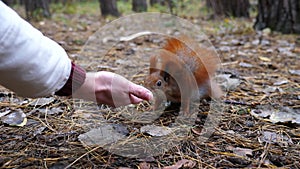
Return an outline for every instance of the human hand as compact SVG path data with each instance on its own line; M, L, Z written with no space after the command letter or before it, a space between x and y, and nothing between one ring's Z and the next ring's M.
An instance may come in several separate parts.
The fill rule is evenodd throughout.
M85 82L73 95L73 97L97 102L99 104L106 104L111 106L116 107L122 106L130 104L136 104L144 100L149 100L153 99L153 94L147 89L128 80L122 76L111 72L103 71L93 73L87 73Z

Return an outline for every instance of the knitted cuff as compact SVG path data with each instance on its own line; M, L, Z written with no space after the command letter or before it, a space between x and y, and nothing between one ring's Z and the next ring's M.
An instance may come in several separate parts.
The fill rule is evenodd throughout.
M84 69L72 62L72 66L71 71L69 78L66 83L60 90L55 93L55 95L62 96L68 96L72 95L73 92L77 90L77 89L81 87L81 86L84 82L86 77L86 73Z

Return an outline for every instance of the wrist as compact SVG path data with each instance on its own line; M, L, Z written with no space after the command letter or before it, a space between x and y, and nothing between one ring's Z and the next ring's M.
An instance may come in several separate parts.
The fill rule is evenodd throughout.
M86 78L84 82L78 90L75 90L77 91L73 93L73 98L83 99L87 101L91 101L102 104L103 104L107 103L105 102L110 85L108 84L109 80L109 76L107 76L105 72L89 72L91 73L86 73Z
M84 69L77 65L72 62L72 65L70 75L67 81L63 87L55 93L56 95L61 96L70 96L84 84L86 77L86 73Z

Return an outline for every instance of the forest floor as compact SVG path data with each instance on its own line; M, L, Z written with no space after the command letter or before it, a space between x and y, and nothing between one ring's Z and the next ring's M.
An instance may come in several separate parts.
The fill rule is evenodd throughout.
M129 113L123 110L138 109L143 112L147 107L146 103L141 104L127 108L114 109L104 106L82 111L72 99L60 97L52 97L37 99L21 98L3 88L0 93L1 127L0 140L0 168L110 168L139 168L143 169L154 168L176 169L183 168L300 168L300 63L300 47L299 36L293 35L285 35L267 30L258 34L252 29L253 21L245 19L228 19L210 20L203 17L185 17L191 22L201 27L219 54L223 69L217 73L227 80L228 90L221 102L223 110L218 116L219 120L208 139L204 141L199 140L202 125L209 113L209 102L202 101L195 123L184 139L179 137L165 138L150 133L141 133L140 128L145 124L124 118L124 114ZM91 14L56 14L53 18L31 23L42 32L60 44L68 53L70 58L90 71L107 70L117 72L138 83L143 84L142 78L147 72L147 58L141 63L138 57L144 53L160 48L164 41L160 36L147 36L119 43L111 48L108 53L98 58L91 54L86 58L83 49L86 45L87 40L101 27L110 22L93 13ZM159 143L172 142L177 142L167 150L153 156L131 158L114 153L103 146L85 144L82 135L102 125L103 115L105 122L113 123L115 130L127 137L127 142L134 138L158 138ZM5 114L20 112L25 114L27 119L26 125L22 127L12 126L5 123ZM158 126L170 126L179 113L167 112L152 123ZM140 69L139 76L132 74L132 65L139 65L135 69ZM102 44L112 40L108 38L103 38ZM152 145L154 149L160 145ZM121 149L124 142L120 142Z

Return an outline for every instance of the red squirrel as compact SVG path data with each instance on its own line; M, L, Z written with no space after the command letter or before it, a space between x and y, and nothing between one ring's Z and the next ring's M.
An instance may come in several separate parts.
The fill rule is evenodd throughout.
M180 37L178 38L169 38L158 54L150 57L150 73L145 80L145 86L152 90L158 89L163 91L167 100L172 102L181 103L182 111L185 113L189 113L190 109L190 104L192 100L204 98L208 97L217 98L221 97L222 92L218 85L211 79L217 68L218 59L217 55L214 51L199 46L197 43L186 37ZM155 109L159 106L159 99L157 99L153 109Z

